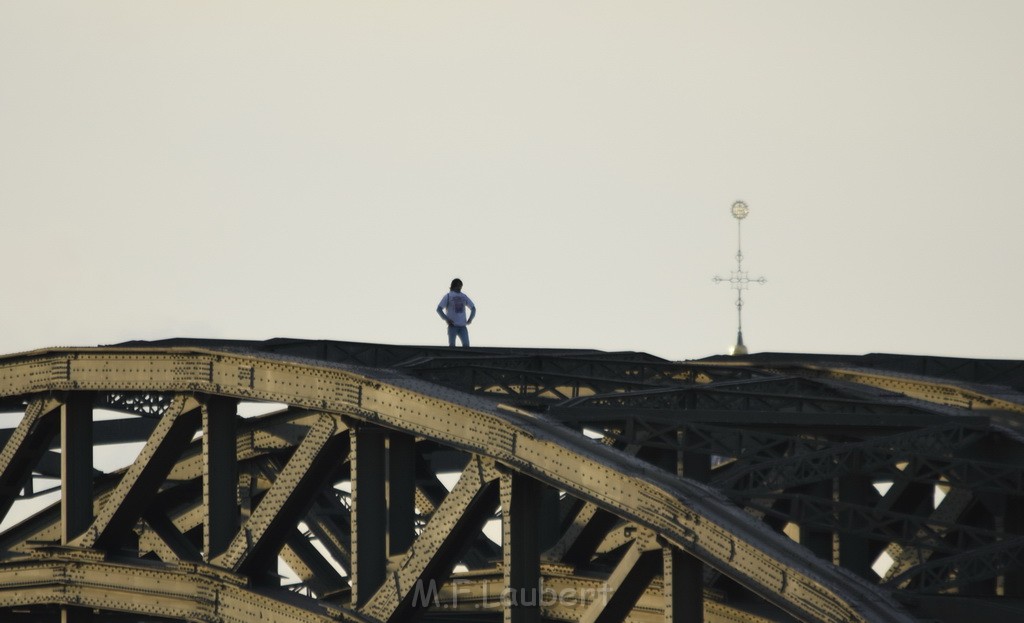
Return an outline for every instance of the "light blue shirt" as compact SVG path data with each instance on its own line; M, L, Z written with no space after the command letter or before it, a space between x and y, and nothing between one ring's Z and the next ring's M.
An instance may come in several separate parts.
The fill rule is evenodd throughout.
M466 295L460 292L452 290L442 298L437 307L437 311L440 316L447 321L449 320L456 326L465 326L472 321L476 313L476 308L472 300ZM466 311L467 306L470 310L470 314L467 320Z

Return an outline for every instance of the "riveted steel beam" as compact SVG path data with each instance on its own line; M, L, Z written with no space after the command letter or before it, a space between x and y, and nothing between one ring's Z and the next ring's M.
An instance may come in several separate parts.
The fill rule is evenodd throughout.
M809 421L808 415L815 415L818 421L833 421L837 417L854 418L865 421L865 425L892 426L892 415L897 414L911 422L920 421L922 425L943 419L944 415L928 409L926 404L895 404L886 401L847 397L769 394L758 391L741 391L735 386L720 389L716 386L696 386L692 387L609 392L575 398L549 407L557 417L573 418L600 415L604 413L624 413L627 409L651 416L677 417L698 421L774 421L780 423Z
M662 549L648 539L637 539L627 548L622 557L608 578L603 594L592 602L580 618L580 623L613 623L624 620L653 579L662 569Z
M35 354L30 362L20 360L0 370L0 387L17 387L22 394L69 386L100 390L117 384L121 390L194 391L228 394L243 399L268 400L341 413L485 455L633 521L665 537L666 541L729 571L731 577L785 609L807 620L906 620L905 613L883 596L820 565L738 512L709 489L659 471L544 420L495 409L493 402L460 394L446 395L435 386L362 369L359 373L273 359L223 353L183 352L144 353L127 349L121 352L76 352L71 359L58 354L53 361Z
M169 484L159 495L151 499L143 518L166 529L154 532L142 530L140 548L152 547L161 552L161 559L172 560L178 556L188 560L199 560L199 553L183 534L203 526L209 517L199 484L207 472L202 459L203 439L181 455L168 476ZM303 435L316 421L317 415L299 410L262 417L258 431L251 428L256 420L249 420L239 429L230 454L234 455L234 447L238 448L238 461L246 462L275 453L292 449L302 441ZM348 511L325 491L319 494L307 518L317 535L339 561L348 564ZM59 516L51 515L50 523L38 521L21 532L7 531L2 546L24 552L27 542L46 540L60 528ZM111 513L119 505L106 503L114 486L123 481L126 485L131 479L113 480L111 490L96 489L97 516L104 509ZM263 462L259 468L275 477L280 472L274 464ZM229 493L230 500L235 500L238 493L233 486Z
M387 443L387 479L386 492L388 507L388 556L394 556L404 553L412 544L415 538L416 512L415 508L416 486L416 446L415 437L399 432L389 432Z
M610 594L606 577L587 574L573 574L571 568L558 564L544 564L541 568L542 588L541 609L544 620L578 622L592 602L602 601ZM454 574L451 581L438 591L437 610L451 615L463 613L467 622L485 621L501 611L505 584L501 569L493 568L489 570ZM723 592L705 588L703 592L703 620L707 623L777 623L788 620L780 613L757 612L730 604ZM636 607L622 620L631 623L660 623L664 622L663 589L661 578L655 577L637 601Z
M93 518L93 494L92 471L93 467L92 426L92 394L88 392L71 392L65 399L61 410L61 542L66 544L71 542L89 527Z
M218 396L211 396L202 407L203 501L207 511L204 522L203 547L207 559L216 558L227 549L240 524L240 515L237 498L238 477L237 434L237 400Z
M275 558L289 531L295 527L304 512L312 502L312 493L325 483L331 473L328 466L338 458L331 453L336 446L330 442L344 426L337 417L323 414L308 432L261 501L222 555L212 559L214 564L236 571L245 571L252 568L265 569L269 559Z
M33 469L48 448L51 441L57 434L60 426L59 412L62 404L51 398L41 398L32 401L26 408L24 417L7 441L0 455L0 519L5 517L18 494L30 481Z
M814 531L836 530L840 533L864 537L871 540L903 544L889 551L898 558L903 549L915 550L911 558L925 559L929 556L916 551L939 552L946 555L991 544L1005 538L1005 533L955 522L955 517L970 499L969 494L955 494L949 497L951 506L946 511L920 515L879 510L872 506L838 502L828 498L804 494L781 494L750 505L766 514L791 520ZM782 510L770 504L770 500L787 502L788 509Z
M352 541L351 526L352 522L350 509L339 500L340 493L336 489L330 488L316 496L313 505L307 513L304 521L311 533L334 560L338 562L345 570L351 570L351 551Z
M844 476L850 473L854 465L862 473L884 473L896 478L904 477L905 470L898 469L897 464L908 457L913 457L920 466L914 472L915 479L935 482L948 481L947 471L963 486L970 482L979 487L996 487L1015 486L1022 478L1020 470L1007 465L951 457L952 452L962 446L977 442L975 433L958 426L938 426L865 441L834 444L829 448L782 457L771 461L738 463L735 468L722 470L710 480L717 486L750 495L755 495ZM950 469L958 464L961 469Z
M540 557L541 552L538 505L543 494L543 485L528 476L513 472L501 475L502 542L505 584L508 597L503 604L503 620L507 623L539 623L541 610Z
M700 560L672 546L662 547L662 570L663 594L665 602L663 615L665 623L703 623L705 611L704 594L704 567Z
M957 488L948 491L938 506L926 519L922 519L914 534L915 539L890 544L886 551L894 562L883 576L888 580L931 558L933 548L914 546L918 542L930 543L937 541L941 542L948 537L948 533L956 529L955 523L974 498L973 492ZM993 531L989 531L991 541L1002 539L1003 535ZM975 549L979 544L975 543L970 547L961 549ZM968 529L968 533L973 531Z
M280 556L285 562L297 575L299 579L317 595L323 597L334 596L348 588L348 583L329 561L325 559L305 535L297 529L290 532Z
M185 561L199 562L202 558L202 553L177 527L174 523L160 507L148 509L144 516L145 527L139 536L139 543L138 548L141 556L153 551L164 562Z
M1024 537L1015 537L997 543L945 557L922 562L886 581L887 585L895 587L911 587L913 592L932 594L948 593L984 579L997 577L1009 571L1019 569L1024 562Z
M125 535L135 524L180 455L190 442L199 422L199 404L193 399L178 395L172 402L137 458L130 466L115 489L107 497L103 508L86 531L69 543L77 547L90 548L117 548Z
M840 565L862 577L873 580L875 578L872 566L873 562L869 539L864 536L847 532L838 532L838 561ZM840 503L868 507L880 497L872 485L871 479L865 474L860 472L857 465L852 465L850 473L838 479L836 494Z
M387 549L387 514L386 431L374 425L357 425L351 433L352 543L352 604L360 608L372 597L385 578L388 554Z
M473 535L480 531L497 506L500 475L492 460L475 456L467 466L452 490L436 510L418 538L415 545L398 563L396 568L376 591L362 611L377 621L396 623L408 621L436 602L439 587L446 579Z
M35 557L7 562L0 567L0 608L29 608L42 604L48 604L133 613L141 618L158 617L174 620L228 623L335 623L339 620L366 623L366 619L354 613L313 600L297 601L287 593L274 593L256 591L249 587L244 577L226 573L221 569L198 563L169 565L139 561L110 561L95 553L90 557L87 552L71 557L60 551L49 553L40 550Z
M581 504L559 541L551 548L547 554L554 559L568 564L581 565L588 563L597 551L605 537L614 526L621 521L617 516L603 509L591 502Z
M904 395L929 402L977 411L1017 430L1024 430L1024 404L1020 399L1020 395L1009 392L986 392L977 388L951 382L939 382L929 379L904 375L886 374L872 370L859 370L854 368L830 367L808 365L803 368L807 373L815 372L825 378L848 381L898 392Z

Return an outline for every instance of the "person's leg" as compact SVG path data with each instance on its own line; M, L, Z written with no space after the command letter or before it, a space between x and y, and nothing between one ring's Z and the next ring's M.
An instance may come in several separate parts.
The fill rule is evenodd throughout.
M459 328L453 325L448 325L448 335L449 347L456 347L456 336Z
M468 327L463 326L459 328L459 336L461 343L463 347L470 347Z

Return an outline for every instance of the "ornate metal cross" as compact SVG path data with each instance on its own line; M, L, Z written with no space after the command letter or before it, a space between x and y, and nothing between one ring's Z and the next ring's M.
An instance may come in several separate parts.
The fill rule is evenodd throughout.
M736 270L730 272L730 278L716 276L712 278L714 283L728 282L737 292L736 304L738 319L737 341L731 350L730 355L745 355L748 351L743 343L742 332L742 313L743 303L742 292L752 283L763 284L767 282L765 277L750 278L747 271L743 270L742 265L743 257L741 243L741 228L742 220L747 217L750 211L747 205L742 201L737 201L732 204L731 213L737 221L737 251L736 258L737 262Z

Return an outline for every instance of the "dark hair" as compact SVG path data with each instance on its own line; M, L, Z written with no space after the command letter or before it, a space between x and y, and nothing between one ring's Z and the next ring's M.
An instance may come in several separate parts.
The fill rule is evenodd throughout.
M462 287L463 283L460 278L456 278L452 280L451 284L450 289L454 290Z

